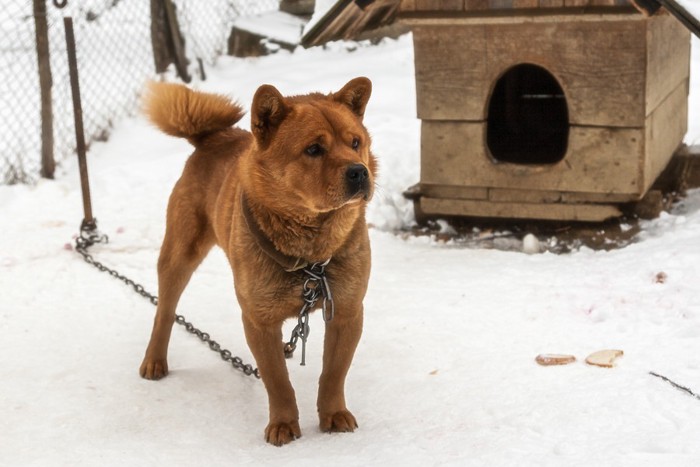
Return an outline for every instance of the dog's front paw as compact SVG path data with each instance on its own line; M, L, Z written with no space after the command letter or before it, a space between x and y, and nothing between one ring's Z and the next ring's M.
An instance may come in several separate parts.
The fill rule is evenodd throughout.
M152 359L148 358L144 358L139 371L141 376L146 379L151 380L158 380L164 377L168 374L168 365L166 359Z
M270 422L265 430L265 437L267 442L277 446L281 446L301 437L301 432L298 420L296 420L289 422Z
M320 420L320 429L325 432L353 432L355 428L359 428L355 418L351 412L347 410L342 410L334 413L323 413L319 414Z

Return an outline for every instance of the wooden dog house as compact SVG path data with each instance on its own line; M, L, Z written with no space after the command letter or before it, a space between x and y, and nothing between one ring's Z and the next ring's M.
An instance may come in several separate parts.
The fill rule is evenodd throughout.
M413 30L418 117L422 120L420 183L413 188L417 214L432 216L454 216L599 221L622 214L619 206L640 200L670 160L686 133L690 45L689 32L669 14L645 16L625 0L412 0L402 4L402 18Z

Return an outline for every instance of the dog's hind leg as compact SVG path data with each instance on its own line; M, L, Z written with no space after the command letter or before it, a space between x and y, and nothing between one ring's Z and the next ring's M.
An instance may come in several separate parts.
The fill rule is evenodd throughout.
M215 237L210 225L190 206L183 206L184 203L172 202L177 197L173 196L168 211L168 218L165 236L158 261L158 303L152 333L140 371L141 376L150 380L157 380L168 374L167 353L172 327L175 320L177 303L192 274L210 250L215 242Z

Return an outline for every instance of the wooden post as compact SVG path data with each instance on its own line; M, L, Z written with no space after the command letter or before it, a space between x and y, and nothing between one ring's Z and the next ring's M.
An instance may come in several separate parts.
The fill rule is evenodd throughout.
M73 102L76 142L76 151L78 156L82 195L83 195L84 218L81 230L87 227L92 228L95 224L95 220L92 214L92 209L86 155L86 147L84 134L81 99L80 92L76 49L72 17L63 17L64 24L71 89L71 93Z
M33 0L34 12L36 45L41 102L41 138L42 142L41 157L41 169L40 173L43 178L54 179L55 163L53 151L54 144L53 131L52 96L52 79L50 61L46 0Z

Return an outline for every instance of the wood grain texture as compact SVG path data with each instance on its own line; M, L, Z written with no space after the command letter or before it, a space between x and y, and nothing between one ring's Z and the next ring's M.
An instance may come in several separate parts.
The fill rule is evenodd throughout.
M539 0L539 4L540 8L549 8L560 7L564 6L564 0Z
M411 12L416 10L416 0L402 0L399 8L401 12Z
M483 86L483 78L486 73L485 30L480 27L475 28L459 26L417 26L413 28L418 118L429 119L466 120L483 115L483 103L485 96Z
M531 165L496 163L490 157L485 141L485 122L468 122L426 121L422 122L421 149L421 183L440 185L542 190L593 193L612 193L626 195L632 200L643 193L641 183L644 142L644 129L621 129L571 126L567 153L562 161L551 165Z
M497 79L513 66L524 63L539 65L549 71L560 84L568 101L570 123L580 125L640 127L644 124L646 52L645 39L646 28L644 20L596 21L577 22L574 16L566 16L567 21L536 23L474 24L459 26L417 26L414 31L418 116L423 119L480 121L487 119L488 99Z
M665 168L676 150L680 145L687 130L688 96L688 79L679 84L675 90L656 108L648 118L645 130L645 156L643 176L643 185L645 190L650 187Z
M423 213L429 215L446 215L480 217L513 218L528 219L560 220L598 222L621 215L620 211L616 206L587 204L572 204L498 203L486 201L471 200L438 199L423 197L418 201Z
M539 6L539 1L537 0L513 0L513 8L538 8Z
M435 198L459 199L490 200L496 202L558 203L571 204L593 203L606 204L626 203L638 199L636 195L609 193L597 193L554 191L531 189L494 188L482 187L455 186L441 185L419 184L413 187L413 194Z
M425 196L437 198L470 199L477 199L486 200L489 196L489 189L485 187L450 186L443 185L419 184L418 190L421 196Z
M485 10L489 9L489 2L486 0L465 0L464 7L464 11L474 11Z
M674 91L681 82L688 80L690 63L690 32L678 21L670 15L657 15L648 19L647 37L646 41L648 45L647 57L646 110L645 115L650 115L670 93Z
M463 10L464 6L464 0L414 0L415 7L414 10L417 11L452 11Z

